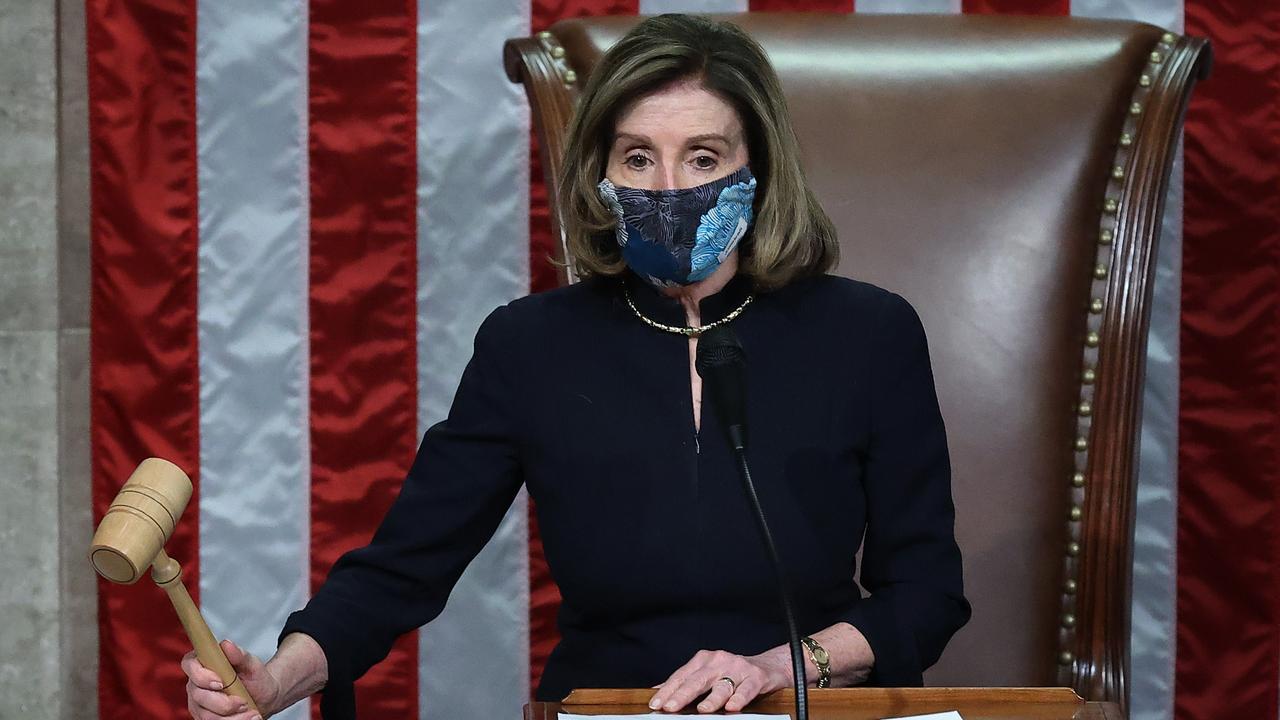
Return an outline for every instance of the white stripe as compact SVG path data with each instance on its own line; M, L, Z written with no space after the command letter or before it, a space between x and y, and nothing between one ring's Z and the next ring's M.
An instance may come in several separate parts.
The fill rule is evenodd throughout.
M1173 716L1176 645L1176 538L1180 299L1181 287L1183 162L1180 146L1173 166L1157 256L1143 403L1134 542L1129 687L1130 696L1129 715L1132 720L1164 720ZM1183 25L1183 4L1181 0L1072 0L1072 15L1139 20L1181 33Z
M469 0L465 2L419 1L418 109L419 188L419 415L422 431L445 416L481 321L495 307L528 292L529 218L529 117L521 89L506 79L500 61L504 40L531 34L529 0ZM442 616L427 625L420 637L420 716L428 720L486 720L518 717L529 696L527 501L522 491L494 536L459 581Z
M961 0L857 0L855 7L856 13L864 14L952 14L961 12Z
M1071 0L1071 15L1081 17L1106 18L1133 20L1149 23L1179 33L1183 31L1184 5L1182 0Z
M748 0L640 0L638 5L639 15L653 15L665 13L687 13L691 14L730 13L746 12L748 8Z
M307 385L307 133L306 118L307 16L305 4L282 0L206 0L199 3L197 29L197 114L199 205L198 306L201 441L199 527L201 605L215 635L231 638L260 657L270 657L287 613L304 605L309 593L309 463ZM309 717L309 702L303 702L276 717L304 720Z
M1173 168L1157 259L1144 391L1135 526L1133 566L1129 717L1133 720L1161 720L1172 717L1176 647L1176 537L1179 374L1179 341L1182 245L1182 156L1180 146Z

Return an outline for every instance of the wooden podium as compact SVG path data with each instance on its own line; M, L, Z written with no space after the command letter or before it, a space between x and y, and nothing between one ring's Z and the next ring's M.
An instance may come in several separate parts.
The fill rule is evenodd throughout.
M875 720L956 710L967 720L1123 720L1123 716L1115 703L1083 701L1071 688L840 688L809 691L809 707L811 720ZM578 714L650 714L647 703L653 691L649 689L585 689L574 691L561 703L531 703L525 707L524 720L556 720L559 711ZM758 699L742 712L793 716L794 691L782 690Z

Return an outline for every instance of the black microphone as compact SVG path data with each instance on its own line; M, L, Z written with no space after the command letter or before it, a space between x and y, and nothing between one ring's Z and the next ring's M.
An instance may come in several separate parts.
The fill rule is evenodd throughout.
M750 474L746 453L747 438L745 353L735 333L727 324L714 327L699 336L695 364L695 368L709 391L716 414L726 432L729 444L735 455L740 476L757 521L757 525L776 575L791 655L795 688L796 720L807 720L807 681L799 634L797 630L789 585L764 512Z

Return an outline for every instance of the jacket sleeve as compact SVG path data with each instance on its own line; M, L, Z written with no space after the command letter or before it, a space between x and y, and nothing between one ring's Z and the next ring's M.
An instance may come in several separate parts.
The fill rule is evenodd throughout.
M849 610L843 619L864 633L876 658L867 684L883 686L922 686L922 672L936 662L949 639L970 617L970 607L963 595L961 557L954 535L954 513L946 437L933 380L924 330L918 315L904 298L889 294L879 314L878 329L871 350L871 436L863 476L867 513L860 582L869 595Z
M279 638L298 631L314 638L323 649L329 667L321 707L325 720L355 718L353 682L386 656L397 638L438 616L461 572L491 537L517 493L522 480L514 433L515 397L510 364L511 325L506 308L499 308L484 321L476 337L473 356L464 372L448 416L426 432L408 476L369 545L343 554L307 606L289 617Z

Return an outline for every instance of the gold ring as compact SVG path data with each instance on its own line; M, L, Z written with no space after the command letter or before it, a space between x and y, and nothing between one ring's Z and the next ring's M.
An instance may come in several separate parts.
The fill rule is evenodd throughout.
M724 681L729 683L731 687L731 695L736 692L736 682L731 678L727 676L722 676L724 677L719 678L719 681Z

